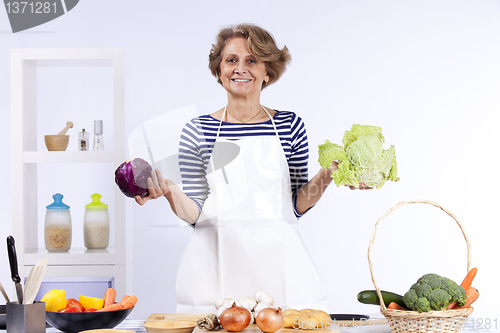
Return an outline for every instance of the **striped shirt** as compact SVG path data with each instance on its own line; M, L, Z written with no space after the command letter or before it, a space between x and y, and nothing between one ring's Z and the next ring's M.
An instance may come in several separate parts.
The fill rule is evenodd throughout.
M220 121L209 115L204 115L193 119L186 124L182 131L179 148L179 163L184 193L195 202L200 212L210 192L206 177L207 169ZM305 126L302 119L294 113L289 111L278 111L273 117L289 167L294 213L298 219L302 215L297 212L296 199L298 190L308 182L308 141ZM236 140L247 137L256 136L276 136L271 119L265 122L248 124L232 123L223 122L218 137L229 140Z

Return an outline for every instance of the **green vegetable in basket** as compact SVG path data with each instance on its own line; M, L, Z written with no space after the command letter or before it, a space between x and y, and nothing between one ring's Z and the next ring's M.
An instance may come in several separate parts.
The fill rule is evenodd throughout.
M397 165L395 152L395 148L392 144L389 149L384 150L383 147L385 140L381 132L381 127L353 124L351 130L345 132L343 140L343 146L333 143L326 139L325 144L319 145L319 162L322 167L329 169L333 160L338 161L338 170L332 172L332 176L337 186L346 185L353 186L359 189L359 184L363 183L367 186L373 188L381 188L387 180L395 181L399 181L397 174Z
M361 303L365 304L380 305L380 301L376 290L364 290L359 292L357 296L357 300ZM381 293L384 303L386 307L393 302L405 308L405 304L403 300L403 296L398 294L382 290Z
M466 304L466 293L463 287L462 287L450 279L432 273L430 274L426 274L421 277L417 281L403 297L403 300L407 308L411 310L420 312L437 311L445 311L448 305L455 302L462 306Z

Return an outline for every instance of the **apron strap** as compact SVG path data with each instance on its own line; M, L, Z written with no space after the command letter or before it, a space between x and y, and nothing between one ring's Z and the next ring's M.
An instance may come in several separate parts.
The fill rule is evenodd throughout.
M227 106L224 109L223 114L220 121L217 131L216 136L212 150L212 155L215 148L215 144L219 137L224 117L226 116ZM280 139L279 135L277 129L277 128L273 119L273 117L271 117L268 111L261 105L262 108L270 118L273 125L274 131L279 141ZM212 170L215 170L214 163L212 158L210 158L210 162L209 163L211 164Z
M226 115L227 105L224 109L223 114L220 121L217 131L216 136L216 140L215 138L214 144L215 146L215 140L216 142L219 137L220 132L220 128L221 130L223 120Z
M221 118L217 132L215 142L219 138L220 130L221 129L224 117L226 116L227 106L224 109L223 114ZM270 118L271 122L272 122L275 133L278 138L279 138L279 135L273 117L271 117L268 111L261 105L262 108Z
M267 110L261 105L261 106L270 118L273 125L274 130L276 135L278 138L279 140L279 136L276 125L275 124L273 117L271 117Z

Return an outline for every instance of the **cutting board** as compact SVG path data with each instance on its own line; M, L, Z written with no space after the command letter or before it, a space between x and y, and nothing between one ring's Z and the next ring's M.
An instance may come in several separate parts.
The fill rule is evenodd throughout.
M297 333L297 331L309 332L313 332L334 333L340 333L340 328L334 327L335 326L330 326L330 328L317 329L311 330L302 330L290 328L281 328L281 329L276 332L278 333ZM256 324L252 324L248 326L248 327L241 331L243 333L263 333L260 329ZM200 329L196 327L195 326L194 333L203 333L212 332L210 331ZM213 332L222 333L231 333L223 329L219 329Z
M192 321L196 322L198 319L203 318L209 314L197 313L166 313L160 314L162 313L157 313L155 314L151 314L146 321L170 320L183 321Z
M373 320L353 321L333 321L329 328L320 328L312 330L307 330L288 328L282 328L277 332L286 333L296 333L300 331L316 333L336 333L341 331L333 325L337 325L339 328L352 327L361 327L370 326L374 327L386 324L387 323L385 319L371 319ZM176 320L181 321L192 321L196 322L199 318L203 318L208 314L178 313L172 314L151 314L146 321ZM254 323L246 328L241 332L250 333L263 333ZM196 327L194 331L196 333L206 333L210 331L200 329ZM218 329L213 332L222 333L226 333L229 332L223 329Z

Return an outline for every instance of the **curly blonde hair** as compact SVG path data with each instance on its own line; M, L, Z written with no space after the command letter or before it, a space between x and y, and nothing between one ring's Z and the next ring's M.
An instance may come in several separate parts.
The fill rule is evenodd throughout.
M220 78L220 70L222 59L222 53L227 41L232 38L238 37L242 37L247 40L249 51L256 59L265 63L267 73L269 77L269 81L262 84L262 89L277 81L285 71L288 63L292 60L286 45L280 50L277 46L274 37L266 30L258 26L251 24L239 24L239 25L227 27L220 30L217 36L215 45L213 43L209 56L209 68L212 74L216 77L218 82L222 85Z

